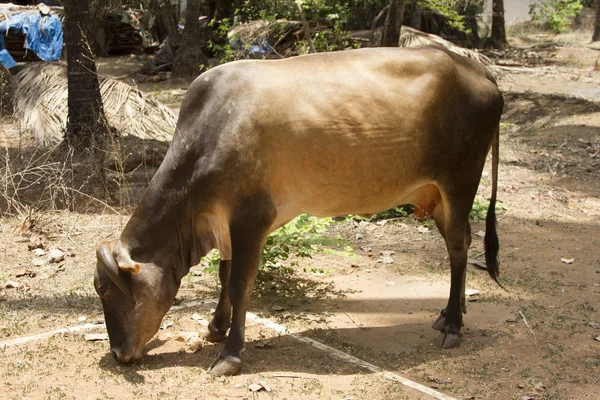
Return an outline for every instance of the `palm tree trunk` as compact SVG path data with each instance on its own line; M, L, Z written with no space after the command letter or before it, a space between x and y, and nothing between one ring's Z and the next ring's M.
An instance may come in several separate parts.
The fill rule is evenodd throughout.
M88 29L92 26L92 15L89 8L89 0L64 0L65 15L64 34L66 44L67 56L68 96L68 118L66 134L66 138L69 144L80 149L86 149L103 148L104 140L109 132L104 113L97 76L95 60L90 41L95 34Z
M199 75L202 69L206 66L208 62L207 58L202 51L201 44L198 38L201 37L201 29L199 20L200 12L200 0L187 0L186 19L181 45L176 55L173 63L172 74L174 77L185 78L194 78Z
M599 41L600 39L600 0L596 0L596 10L595 23L595 27L592 39L592 41Z
M403 24L405 0L390 0L390 4L384 28L382 44L383 47L398 47L400 37L402 22Z
M506 37L505 27L504 8L504 0L493 0L492 11L492 30L490 39L490 43L492 47L499 49L503 49L509 46Z

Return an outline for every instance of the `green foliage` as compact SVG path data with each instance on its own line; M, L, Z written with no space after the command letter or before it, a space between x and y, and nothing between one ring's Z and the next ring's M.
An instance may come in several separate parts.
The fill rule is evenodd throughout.
M213 54L218 54L220 58L220 63L224 63L241 58L238 53L232 48L227 35L231 25L229 20L225 18L219 21L215 19L211 20L208 25L210 27L215 31L217 37L217 41L209 40L208 43L208 47Z
M479 198L475 198L472 208L470 212L470 217L475 220L485 220L485 219L487 215L487 211L489 206L489 202L487 201L483 201Z
M282 261L286 261L291 257L311 258L314 253L318 250L320 246L329 245L340 245L340 239L333 239L325 235L326 232L332 221L332 218L318 218L305 214L296 218L284 226L276 230L268 237L262 253L259 269L280 267ZM206 269L210 272L214 272L218 270L220 259L217 251L212 251L204 258L208 264Z
M442 15L446 20L450 26L460 31L471 33L470 29L467 29L464 22L464 15L461 15L462 9L463 11L468 4L463 0L419 0L419 2L424 9Z
M290 256L309 258L317 249L319 245L331 243L331 239L325 237L324 234L331 223L332 218L318 218L305 214L296 218L289 223L272 233L267 239L263 252L259 268L271 268L276 267L282 261L288 260Z
M554 0L539 4L535 3L530 5L530 9L529 13L533 21L542 21L552 30L557 33L563 32L572 24L572 20L579 14L583 7L580 1L576 0Z

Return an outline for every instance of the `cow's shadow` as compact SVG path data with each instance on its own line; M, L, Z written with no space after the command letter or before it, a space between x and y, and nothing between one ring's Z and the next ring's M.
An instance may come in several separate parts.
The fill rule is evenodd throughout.
M388 370L405 370L432 361L457 357L462 357L495 344L497 337L489 330L478 329L468 323L464 329L463 343L457 349L443 350L436 347L435 342L439 333L431 328L432 320L422 314L420 318L413 319L399 325L379 327L358 326L354 325L346 328L331 328L298 330L298 335L316 340L336 349ZM249 319L247 323L247 333L254 328L254 338L258 329L263 337L259 340L248 340L242 355L243 367L241 373L245 375L280 372L319 375L342 375L372 373L368 370L340 359L328 352L314 347L287 334L280 335L270 329L261 326ZM209 343L196 353L188 352L184 343L154 339L146 346L144 358L129 365L121 365L108 353L99 361L99 367L112 374L119 374L132 383L141 383L145 381L144 371L148 371L182 367L199 368L206 372L223 347L223 343ZM405 307L412 307L416 310L423 309L423 305L442 303L442 298L415 300L390 300L398 303L398 312L405 313ZM353 309L354 304L347 304L349 310Z

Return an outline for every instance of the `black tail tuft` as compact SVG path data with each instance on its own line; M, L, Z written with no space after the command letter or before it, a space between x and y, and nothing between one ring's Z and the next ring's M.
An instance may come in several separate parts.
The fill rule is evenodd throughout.
M486 232L484 240L486 265L488 272L492 279L502 287L499 281L499 260L498 256L499 250L499 241L496 229L495 197L491 199L486 218Z

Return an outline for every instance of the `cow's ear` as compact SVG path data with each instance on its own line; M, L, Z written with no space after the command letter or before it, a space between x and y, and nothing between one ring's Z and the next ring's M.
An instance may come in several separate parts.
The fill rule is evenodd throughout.
M132 263L134 264L123 265L119 265L119 268L123 271L127 271L131 273L132 274L138 274L141 272L141 268L140 264L136 263Z

